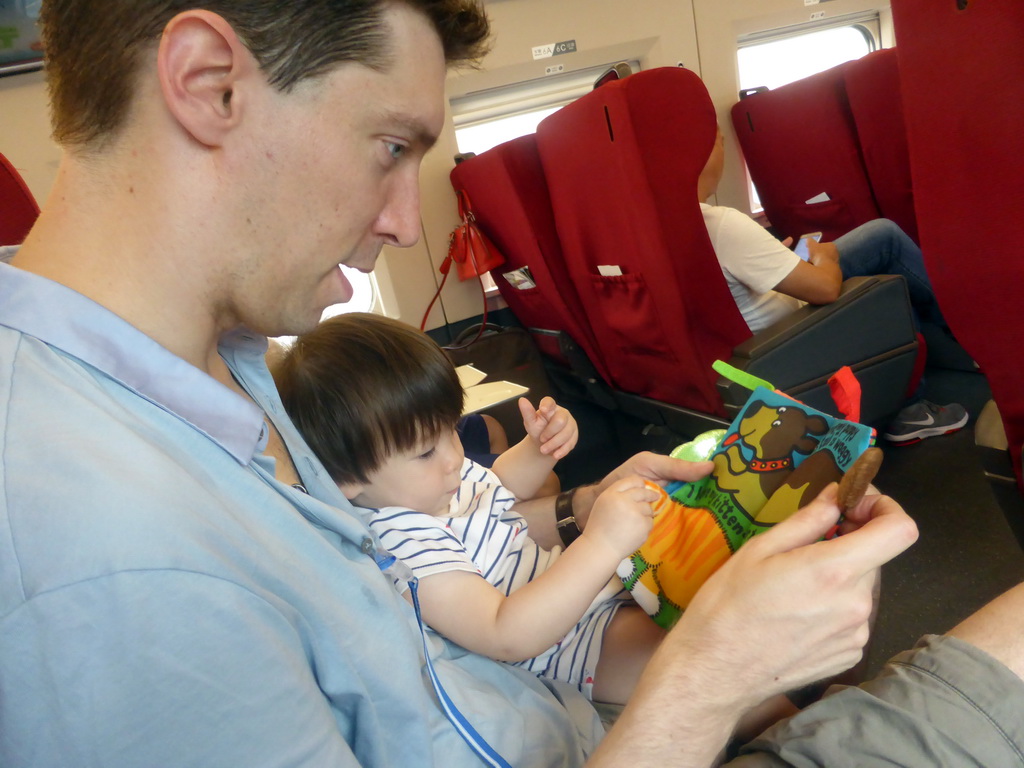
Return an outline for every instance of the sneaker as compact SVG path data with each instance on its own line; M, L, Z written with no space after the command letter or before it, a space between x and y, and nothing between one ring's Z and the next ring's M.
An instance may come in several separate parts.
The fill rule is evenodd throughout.
M941 406L925 400L920 400L914 404L904 407L888 425L882 437L891 442L902 445L909 445L930 437L948 434L958 431L967 424L968 414L965 408L957 403Z

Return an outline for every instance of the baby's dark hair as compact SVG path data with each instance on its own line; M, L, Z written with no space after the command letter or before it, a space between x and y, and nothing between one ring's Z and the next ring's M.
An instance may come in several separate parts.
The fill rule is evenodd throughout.
M453 365L438 345L425 334L404 323L375 314L351 313L325 320L312 331L297 338L292 347L272 364L272 372L287 413L336 483L369 483L369 475L396 453L412 449L458 424L464 401L464 393Z

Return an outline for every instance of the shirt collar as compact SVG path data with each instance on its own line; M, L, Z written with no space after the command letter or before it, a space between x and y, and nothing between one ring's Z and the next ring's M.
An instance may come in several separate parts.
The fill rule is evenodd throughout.
M121 318L78 292L45 278L13 267L6 263L14 256L17 247L0 247L0 324L35 338L113 379L162 408L178 416L209 436L241 463L248 464L257 450L264 430L263 412L257 406L174 354ZM267 343L264 337L238 330L223 337L220 346L225 357L246 362L261 361Z

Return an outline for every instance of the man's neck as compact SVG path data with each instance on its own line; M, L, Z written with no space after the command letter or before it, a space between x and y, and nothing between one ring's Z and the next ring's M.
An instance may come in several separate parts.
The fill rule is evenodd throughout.
M99 185L78 163L64 162L53 191L32 231L12 261L12 265L58 282L104 306L183 359L220 379L211 363L217 362L217 343L221 333L213 307L209 305L209 287L202 271L202 261L214 251L205 247L200 235L189 232L187 244L174 240L182 235L158 198L154 200L144 183L133 185L130 173L106 178Z

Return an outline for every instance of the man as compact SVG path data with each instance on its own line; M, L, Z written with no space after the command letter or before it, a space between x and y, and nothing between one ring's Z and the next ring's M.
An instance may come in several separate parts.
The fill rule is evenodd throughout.
M844 280L856 276L895 274L905 278L916 322L929 321L946 328L926 271L921 249L895 223L884 218L868 222L828 244L807 238L808 258L804 260L787 247L791 240L780 242L752 219L734 208L709 205L706 201L716 192L724 167L724 136L719 128L711 154L698 180L698 196L708 233L734 299L751 332L756 333L808 303L817 305L835 302ZM938 405L916 396L885 427L882 436L895 445L911 445L925 438L953 433L967 424L968 412L959 404Z
M592 708L571 692L419 633L415 618L379 569L388 559L284 416L263 361L267 334L299 333L315 324L322 308L350 294L337 262L369 270L382 244L408 245L416 239L418 161L441 129L445 63L478 54L487 24L475 3L457 0L331 2L298 0L282 5L210 0L202 9L151 0L117 6L90 0L44 2L42 16L57 137L66 151L50 201L29 237L0 271L0 423L4 436L0 557L0 765L254 765L475 766L480 759L445 717L424 671L424 649L453 703L495 751L516 766L637 765L709 765L743 713L774 695L847 668L861 655L878 567L912 543L917 529L893 500L874 495L847 514L846 536L820 543L839 513L829 494L745 547L710 580L665 642L618 724L603 741ZM967 681L1019 708L1023 653L1015 641L1024 594L1019 589L959 631L1010 667L955 639L938 643L966 658ZM690 480L708 468L643 454L574 497L572 511L583 528L596 492L626 473ZM544 544L558 542L551 502L533 501L531 532ZM941 650L915 657L939 667ZM972 712L955 714L977 730Z

